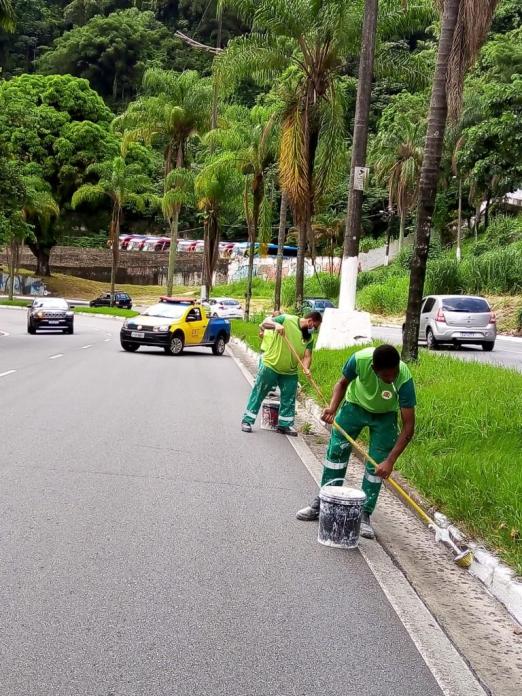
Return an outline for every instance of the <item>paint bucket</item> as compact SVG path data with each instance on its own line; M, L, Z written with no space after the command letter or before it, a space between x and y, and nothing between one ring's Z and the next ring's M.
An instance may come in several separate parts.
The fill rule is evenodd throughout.
M344 481L344 479L334 479L320 489L320 506L318 542L327 546L346 549L356 547L358 543L363 507L366 500L366 495L362 490L345 486L331 486L334 481Z
M262 404L262 411L261 428L267 430L277 430L278 424L280 401L271 399L273 400L265 400Z

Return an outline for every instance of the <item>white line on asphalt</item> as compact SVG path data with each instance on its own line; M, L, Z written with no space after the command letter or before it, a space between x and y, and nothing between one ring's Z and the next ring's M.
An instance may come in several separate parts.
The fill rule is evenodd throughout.
M423 659L436 680L445 696L486 696L486 693L464 660L439 625L434 617L402 573L378 542L361 540L360 551L378 583ZM286 437L316 483L319 484L322 472L321 464L303 439ZM247 369L231 352L227 350L251 387L255 381Z
M16 372L16 370L9 370L2 373L0 373L0 378L6 376L7 376Z
M93 344L88 344L86 345L81 347L81 349L87 349L91 347L92 347Z
M49 356L49 359L51 360L63 357L63 354L55 354L57 355Z
M108 342L111 341L111 338L108 338L104 339L104 342Z
M7 332L0 330L0 336L8 336L11 335Z

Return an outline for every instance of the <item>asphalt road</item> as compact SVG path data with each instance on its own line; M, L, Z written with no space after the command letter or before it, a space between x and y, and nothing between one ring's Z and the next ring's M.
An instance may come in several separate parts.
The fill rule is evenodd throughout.
M13 696L311 696L315 694L373 696L440 696L440 689L359 552L331 550L316 543L317 525L298 523L293 515L314 489L309 475L285 437L268 432L240 433L239 423L249 387L231 357L214 357L209 350L194 350L174 359L154 350L128 354L119 349L117 321L77 316L75 335L26 335L24 312L0 310L0 357L0 555L0 681L2 694Z
M448 355L464 360L481 362L518 370L522 372L522 339L498 336L496 341L494 350L491 352L484 352L481 347L473 346L464 346L456 350L445 346L439 347L436 352L437 354ZM400 327L395 327L373 326L373 337L379 339L387 341L393 344L398 345L402 343L402 333ZM421 342L421 346L426 345Z

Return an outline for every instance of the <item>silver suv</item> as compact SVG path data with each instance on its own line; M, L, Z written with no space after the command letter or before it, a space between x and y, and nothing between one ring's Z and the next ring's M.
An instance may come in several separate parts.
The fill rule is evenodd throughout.
M446 343L455 345L470 344L480 345L486 351L492 351L496 340L496 318L485 298L474 296L432 295L423 299L421 309L419 339L426 340L428 349L434 350L438 344Z

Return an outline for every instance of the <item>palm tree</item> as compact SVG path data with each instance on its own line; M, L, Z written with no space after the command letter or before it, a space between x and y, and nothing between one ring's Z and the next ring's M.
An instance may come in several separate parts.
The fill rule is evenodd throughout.
M402 248L404 237L406 217L416 204L418 189L418 181L422 162L424 133L421 124L407 121L400 123L395 123L392 131L387 130L379 132L373 144L370 160L375 168L375 174L377 182L387 186L389 205L392 209L396 209L400 218L399 253Z
M59 217L60 209L51 192L51 188L42 177L34 173L26 173L21 176L25 191L24 201L18 216L13 218L9 237L9 272L10 276L9 291L9 299L13 299L15 275L19 264L20 245L25 241L34 239L32 228L32 223L37 223L43 231L47 230L53 218Z
M108 244L112 250L111 283L111 306L113 305L115 293L115 286L119 257L119 236L123 210L126 205L132 204L139 209L143 209L147 201L147 193L151 187L150 179L141 173L142 167L138 164L128 164L124 156L120 155L110 160L90 165L87 169L87 174L92 174L98 177L98 182L94 184L84 184L73 194L71 202L73 209L84 204L96 205L107 198L111 201L112 209Z
M190 169L182 168L175 168L164 178L164 191L163 196L158 200L165 220L168 222L171 233L171 245L169 249L169 258L166 289L167 295L172 295L173 287L174 268L176 251L179 222L179 215L182 206L192 203L194 198L194 174Z
M204 227L204 247L203 284L206 300L210 296L213 280L213 276L218 258L219 244L223 222L232 214L236 215L241 209L241 201L242 181L233 156L230 152L221 155L211 156L195 178L195 192L197 208L202 211Z
M342 147L344 136L343 92L337 77L359 33L360 3L343 0L302 0L290 3L267 0L221 0L221 4L235 11L239 17L252 25L252 33L231 40L225 51L215 59L215 69L219 85L233 87L242 77L250 76L265 84L286 71L286 81L282 88L282 129L279 156L280 183L286 194L299 230L296 282L296 305L300 305L303 299L304 267L306 248L312 233L311 224L316 200L320 196L331 165L331 151ZM320 151L320 140L329 140L322 157Z
M210 132L206 140L214 153L220 150L233 153L236 164L244 179L243 206L248 231L249 253L245 311L245 320L249 319L252 288L255 247L263 220L268 223L263 230L262 241L269 242L272 236L269 200L265 194L267 188L274 178L274 166L277 154L277 132L275 115L272 110L265 107L256 106L250 110L243 107L233 106L228 108L224 114L220 128Z
M125 131L124 144L139 141L162 149L164 164L164 200L171 197L173 181L169 176L173 169L179 169L187 166L187 146L191 138L207 131L210 124L210 110L212 99L212 84L208 78L201 78L196 71L188 71L178 73L156 68L151 68L145 72L143 80L143 94L138 100L130 104L126 112L115 120L114 128ZM167 294L171 294L177 244L179 213L178 208L178 214L166 215L171 239L168 270ZM164 210L170 211L169 205Z
M12 0L0 0L0 28L7 32L14 32L16 16Z
M428 125L420 179L415 242L411 265L410 284L404 336L403 355L404 360L416 360L418 356L419 322L429 248L432 220L434 209L447 120L456 121L461 105L464 80L467 71L474 61L487 35L498 0L444 0L441 30L428 118Z

